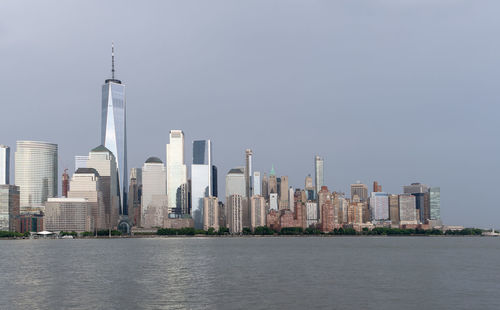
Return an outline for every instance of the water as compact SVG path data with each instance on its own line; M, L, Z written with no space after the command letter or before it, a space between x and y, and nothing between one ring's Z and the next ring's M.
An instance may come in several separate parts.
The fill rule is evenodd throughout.
M305 237L269 238L177 238L58 240L0 240L0 309L313 309L400 309L500 309L500 238L440 237L338 237L331 238Z

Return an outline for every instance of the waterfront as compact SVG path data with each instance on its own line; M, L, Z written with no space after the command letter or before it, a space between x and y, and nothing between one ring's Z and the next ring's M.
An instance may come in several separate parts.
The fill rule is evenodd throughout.
M169 238L45 240L8 240L0 242L2 276L0 302L2 309L240 309L286 309L316 309L355 309L359 308L408 309L497 309L499 302L500 240L496 238L440 237L380 237L360 238L346 237L324 238L305 237L297 238Z

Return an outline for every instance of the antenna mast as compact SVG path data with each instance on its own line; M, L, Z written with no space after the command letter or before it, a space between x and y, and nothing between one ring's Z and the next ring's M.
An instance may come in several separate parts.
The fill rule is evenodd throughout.
M114 44L112 41L112 77L113 81L115 79L115 75L114 60Z

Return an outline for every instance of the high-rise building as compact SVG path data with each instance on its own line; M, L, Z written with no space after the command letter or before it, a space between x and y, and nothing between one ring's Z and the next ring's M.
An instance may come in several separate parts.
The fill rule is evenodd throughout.
M131 170L129 182L129 191L128 202L129 220L131 225L134 226L141 227L141 219L142 213L141 209L142 191L142 168L132 168Z
M281 179L280 186L280 193L281 193L280 197L279 206L279 210L288 209L290 209L289 202L289 191L288 180L288 176L283 176L279 179Z
M405 194L411 194L415 196L416 200L417 217L417 221L424 223L430 218L430 209L428 193L429 193L429 186L419 183L413 183L410 185L404 186L403 189Z
M375 181L373 183L373 192L382 192L382 186L377 183L379 182Z
M99 174L95 168L78 168L73 175L70 182L70 189L67 195L68 198L86 198L91 211L92 220L95 229L100 230L108 229L106 221L106 216L101 182Z
M131 168L130 175L130 179L135 178L137 183L139 186L142 185L142 168Z
M203 229L207 230L212 227L215 231L219 230L219 202L217 197L210 196L203 198Z
M358 180L355 184L351 184L351 200L356 194L359 198L361 203L367 200L368 196L368 187L364 184L363 184L359 181Z
M440 187L432 187L429 189L430 211L430 220L436 221L440 221L441 220L440 211Z
M322 220L322 212L321 212L323 204L324 204L329 201L331 201L331 194L329 191L327 186L322 186L319 192L317 192L318 200L319 215L318 216L319 222L323 221Z
M62 196L66 198L69 190L69 175L67 174L67 170L69 169L65 169L62 176Z
M405 194L424 193L428 192L429 186L419 183L411 183L411 185L409 185L403 186L403 190Z
M268 193L269 195L273 193L278 193L278 184L276 175L275 171L274 166L272 166L269 177L268 186Z
M167 173L163 163L158 157L150 157L145 162L142 169L142 177L141 218L141 223L143 227L149 228L155 226L163 226L163 219L168 217L168 206L165 205L165 201L168 201L167 192ZM147 220L152 218L153 222L149 221Z
M324 184L324 160L319 155L315 156L315 190L317 194L321 189L321 188Z
M10 184L10 149L9 147L4 145L0 145L0 185Z
M187 191L187 168L184 159L184 134L182 130L171 130L169 136L170 140L166 147L167 161L166 159L167 179L167 191L169 212L176 214L188 214Z
M193 162L191 168L191 202L192 204L191 215L194 221L195 228L202 229L204 224L203 223L204 198L206 197L213 196L212 183L212 145L210 140L197 140L193 142Z
M391 225L395 226L399 226L400 219L399 216L399 195L394 194L390 194L388 198L389 204L389 216L391 221Z
M318 205L317 202L308 201L307 203L306 201L306 223L307 227L316 226L318 223L319 219L318 215L319 215Z
M261 176L260 172L256 171L254 171L253 174L253 187L252 185L253 191L253 195L260 195L262 194L261 190L262 186L261 185Z
M226 176L226 197L233 195L240 195L244 197L246 194L246 185L244 169L243 167L237 167L230 170Z
M262 195L266 201L269 201L269 180L266 173L265 172L262 178L262 180L261 191Z
M389 198L387 193L379 192L372 192L370 198L371 220L377 222L381 222L389 220Z
M58 148L56 144L34 141L17 141L17 149L15 153L15 182L20 188L20 209L41 206L46 202L48 198L56 197L58 192Z
M94 227L92 218L91 209L87 199L83 198L49 198L45 205L45 217L44 219L45 229L49 231L73 231L78 232L93 231Z
M87 162L89 158L89 156L88 155L82 156L83 155L78 155L76 156L75 157L75 169L74 171L78 170L80 168L87 168Z
M399 210L400 224L403 225L414 224L418 224L417 219L418 218L416 206L416 197L411 194L406 193L399 195Z
M106 227L113 228L117 227L119 218L119 208L120 198L118 194L118 179L116 162L115 157L111 151L102 145L101 145L89 151L89 158L86 165L87 169L92 168L96 170L99 175L100 182L100 187L103 197L104 209L106 220Z
M245 180L246 192L245 197L249 199L253 194L253 188L252 179L253 175L252 164L252 159L253 153L251 149L246 149L245 154L246 163L245 170Z
M306 196L307 200L311 200L309 201L315 200L315 189L311 175L308 175L305 179L305 188Z
M243 205L243 196L238 194L234 194L229 196L227 200L227 216L226 214L227 223L230 233L234 234L235 233L241 233L243 228L243 214L244 210Z
M112 46L112 72L111 79L106 79L102 87L101 132L101 144L111 151L115 158L118 177L117 181L119 201L119 210L120 214L127 215L128 175L127 156L126 108L125 87L120 80L115 79L114 58L114 46Z
M265 200L262 196L258 195L255 195L251 197L250 209L250 227L253 232L257 226L266 226L266 214L267 216L266 208L266 204Z
M334 228L334 207L331 201L332 200L326 200L321 206L321 215L320 228L322 232L331 232Z
M20 196L19 187L14 185L4 184L0 184L0 231L19 231L19 219L20 211L19 202Z
M216 166L214 165L212 165L212 196L214 197L218 197L218 171Z

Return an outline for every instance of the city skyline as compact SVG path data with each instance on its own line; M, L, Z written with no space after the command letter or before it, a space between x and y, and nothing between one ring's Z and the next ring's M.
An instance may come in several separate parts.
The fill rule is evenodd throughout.
M31 38L25 44L34 55L14 54L22 46L9 44L1 54L14 62L5 64L10 77L1 78L4 89L0 101L22 103L11 107L14 116L1 123L1 143L10 146L12 154L17 140L39 140L59 144L59 171L74 167L74 155L86 154L99 143L99 89L102 79L109 76L109 43L114 40L117 47L120 78L127 82L127 119L129 128L129 168L140 167L148 157L156 155L163 159L169 130L177 128L185 132L186 146L196 139L211 139L217 145L214 152L221 185L229 168L245 165L240 153L250 147L254 153L253 170L268 174L273 163L278 175L287 175L292 187L303 187L303 178L310 173L314 177L313 156L319 153L325 160L324 183L332 190L349 192L349 185L359 180L368 185L378 179L387 193L401 193L403 184L418 182L440 186L442 190L442 217L449 223L487 227L496 225L498 210L481 200L492 190L498 167L495 157L499 152L497 143L490 143L498 129L490 118L498 113L495 78L499 61L490 57L480 57L487 65L475 62L475 50L458 51L450 48L459 45L454 36L449 37L447 51L453 51L469 62L467 70L453 68L456 62L446 60L450 53L439 52L433 57L426 53L437 49L412 50L409 39L403 38L400 46L394 41L378 47L371 45L368 36L359 29L347 30L361 41L357 41L356 50L366 49L377 56L372 62L363 52L360 59L364 67L351 67L357 58L339 59L348 50L345 44L335 44L335 53L326 57L320 53L322 47L331 52L331 46L315 40L309 41L297 24L289 31L273 24L268 30L271 35L251 42L258 46L272 45L273 49L258 50L254 57L240 50L231 52L229 41L231 35L202 19L197 25L190 25L177 19L162 25L173 33L176 25L188 27L190 35L185 40L163 36L155 44L150 37L140 38L132 29L113 17L118 29L106 29L93 39L70 39L70 46L52 50L41 41ZM319 17L318 24L308 24L309 29L325 34L320 25L332 30L331 25L317 9L301 13L297 10L263 13L266 19L281 17L286 26L296 17ZM208 26L207 33L223 32L218 38L221 48L210 47L206 57L190 52L183 56L204 33L201 26ZM11 33L19 34L16 39L32 33L26 27L13 31L17 12L7 4L2 11L14 13L6 18L6 43L12 42ZM235 72L230 69L241 64L239 53L255 64L269 54L271 66L258 66L259 76L249 66ZM40 25L43 37L50 40L68 34L63 30L52 29L50 25ZM315 49L300 51L287 34L294 34L312 44ZM37 83L29 84L26 92L14 91L16 83L24 81L26 75L38 79ZM485 45L490 30L477 26L471 30L479 35L476 44ZM254 32L243 20L235 25L247 40ZM167 51L166 57L156 58L136 45ZM375 24L383 16L395 19L386 9L376 8L377 15L368 19ZM479 17L467 12L467 5L457 5L450 9L474 20ZM405 31L419 25L418 17L425 14L419 11L409 18ZM441 13L442 7L427 3L417 7ZM375 38L382 38L388 24L374 28ZM416 44L430 29L416 29ZM453 20L445 20L445 27L457 26L456 36L462 28ZM196 14L178 3L178 14ZM91 5L82 5L83 16L96 8ZM263 4L247 7L252 17ZM276 36L283 38L279 45L266 41ZM216 69L220 72L211 83L205 84ZM389 62L390 56L407 55L404 59L396 58L396 63ZM387 54L392 43L397 45L396 54ZM75 126L76 130L60 130L66 123ZM307 113L312 114L308 122L297 122ZM275 118L279 111L289 126ZM403 5L391 4L394 10L404 11ZM21 126L21 114L29 122L29 126ZM478 76L485 79L464 88ZM301 61L283 71L295 58ZM11 183L15 182L13 173L14 167L11 159ZM310 56L318 56L319 62L309 62ZM422 68L410 67L410 58ZM422 114L429 118L429 122L421 123ZM192 66L183 66L189 60L195 61ZM417 144L411 137L423 137ZM69 11L70 7L62 5L61 11ZM269 77L258 80L264 71ZM41 101L45 110L37 112ZM484 11L486 20L494 18ZM229 15L221 14L224 20L231 19ZM69 63L76 73L68 72ZM253 92L244 87L249 82ZM277 56L286 55L282 63ZM53 14L42 9L44 16ZM177 53L170 44L179 46ZM301 147L297 148L296 141L302 141ZM442 48L444 43L433 43ZM243 13L236 10L236 17Z

